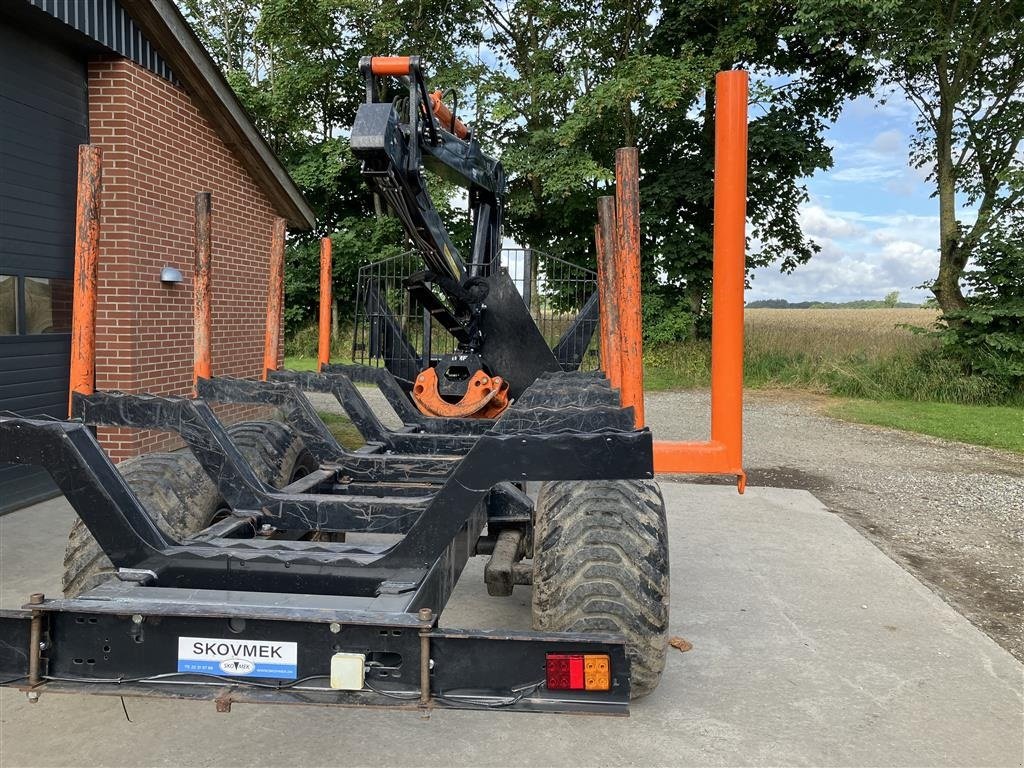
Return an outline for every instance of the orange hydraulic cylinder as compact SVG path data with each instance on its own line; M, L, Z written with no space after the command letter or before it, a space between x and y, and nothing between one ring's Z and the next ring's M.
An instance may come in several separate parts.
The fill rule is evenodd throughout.
M623 407L633 406L637 429L644 426L643 365L640 263L640 205L638 152L636 148L621 148L616 151L616 257L615 261L619 304L619 335L621 339L621 401Z
M211 357L212 317L211 273L212 251L211 221L212 209L212 194L208 192L198 192L195 197L195 236L193 294L194 324L194 384L200 378L208 379L212 376Z
M283 218L276 218L273 225L271 243L264 353L263 378L267 379L267 372L277 369L280 350L280 337L283 306L283 288L284 250L286 223Z
M323 237L320 242L320 292L319 315L318 362L318 369L322 370L330 361L332 294L332 240L328 237Z
M736 475L741 493L745 485L745 474L742 467L743 347L743 309L745 278L745 222L746 212L748 79L745 71L727 71L718 74L716 80L716 129L714 195L714 251L712 301L713 305L712 328L711 441L704 443L654 442L654 471L662 473L711 473Z
M602 365L612 387L618 390L621 386L622 376L621 341L619 315L618 286L618 276L615 263L616 253L616 232L615 199L610 196L603 196L598 199L598 273L600 306L601 354Z
M430 94L432 111L440 124L444 129L452 133L459 138L465 140L469 138L469 129L463 122L453 115L450 109L445 105L440 91L435 91Z
M378 57L374 56L371 60L371 71L373 75L382 76L388 75L395 76L408 76L411 72L411 56L400 56Z
M74 393L93 394L95 386L95 331L100 225L100 204L102 180L102 149L92 145L80 145L78 156L78 174L73 301L73 316L71 340L69 412L71 417L70 397Z

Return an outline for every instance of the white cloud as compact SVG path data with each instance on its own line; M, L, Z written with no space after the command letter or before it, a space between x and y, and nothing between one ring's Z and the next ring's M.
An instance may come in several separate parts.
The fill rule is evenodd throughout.
M790 274L783 274L771 267L754 270L747 300L782 298L792 301L849 301L859 299L882 298L891 291L899 291L903 300L922 301L930 294L915 287L935 277L938 264L937 243L938 217L897 213L882 215L867 215L852 211L831 210L815 202L801 210L801 222L805 232L815 238L822 251Z
M830 213L818 205L809 205L801 210L799 218L800 225L804 233L816 239L827 238L844 238L856 236L863 232L863 228L848 218Z
M905 172L901 168L877 164L848 167L831 174L830 179L834 181L860 183L866 183L883 181L900 177Z

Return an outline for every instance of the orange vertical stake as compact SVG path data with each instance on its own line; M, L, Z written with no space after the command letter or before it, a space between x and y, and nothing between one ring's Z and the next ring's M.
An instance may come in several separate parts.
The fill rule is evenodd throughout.
M619 321L618 276L615 262L616 252L616 222L614 197L603 196L598 199L598 223L597 228L599 232L598 265L598 277L600 294L601 352L602 365L613 388L617 389L621 387L622 374L620 325Z
M212 375L211 356L212 321L211 267L212 259L212 192L198 192L195 197L195 231L193 293L194 327L194 386L199 378L209 379Z
M330 361L330 347L332 296L332 243L330 237L323 237L320 242L320 278L318 358L318 370L322 370Z
M98 276L98 260L100 229L100 203L102 180L102 150L98 146L80 145L78 156L78 178L75 239L75 257L69 391L69 417L72 417L71 402L72 393L93 394L95 386L95 349L96 307Z
M608 375L608 325L605 313L605 306L607 299L603 288L605 267L602 253L604 246L600 224L596 223L594 227L597 283L599 299L599 317L598 328L599 354L602 370Z
M266 380L268 372L277 369L280 355L280 338L283 307L283 288L284 254L286 223L283 218L276 218L273 224L270 255L264 354L263 379Z
M706 473L736 475L740 493L745 489L746 477L742 466L743 452L743 310L745 281L745 222L746 212L748 79L746 71L721 71L716 78L716 134L715 141L712 321L711 440L707 442L654 442L654 465L656 473Z
M714 188L713 285L711 440L725 446L727 466L739 473L743 485L742 455L743 363L744 341L745 237L746 202L748 77L745 71L719 72L716 78L716 132Z
M640 206L638 152L636 148L621 148L616 151L615 161L616 169L616 267L619 303L619 326L621 341L621 400L624 407L634 407L636 428L644 427L641 292L640 269Z

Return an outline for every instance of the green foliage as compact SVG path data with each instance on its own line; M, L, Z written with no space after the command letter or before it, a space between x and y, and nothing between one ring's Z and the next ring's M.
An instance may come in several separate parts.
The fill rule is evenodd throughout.
M349 323L354 317L359 267L364 264L401 253L404 249L400 227L393 218L347 218L339 222L339 231L332 235L332 292L339 322ZM292 334L317 316L319 301L319 242L299 240L286 250L285 314L286 332Z
M662 345L692 340L695 332L695 318L684 305L674 301L672 296L664 291L653 290L644 294L642 302L643 321L643 338L645 344Z
M880 358L864 354L839 357L824 356L800 350L783 350L758 346L756 342L746 344L744 364L744 385L750 389L788 387L796 387L839 396L864 399L975 404L1024 403L1024 394L1001 386L991 378L966 371L958 360L929 352L901 353ZM702 388L710 385L710 348L707 342L687 342L679 344L663 344L645 349L645 387L651 390Z
M987 376L1012 389L1024 389L1024 249L1014 222L996 231L996 236L986 239L975 258L973 268L965 273L965 281L970 289L965 310L945 314L943 327L938 333L948 354L963 360L971 370Z
M487 133L501 146L510 181L510 230L517 241L579 264L593 264L592 231L596 198L612 191L614 150L620 146L638 146L641 155L644 240L642 266L647 287L673 286L672 301L697 318L707 315L711 269L714 74L719 70L742 66L755 73L750 131L750 217L752 224L750 266L778 263L788 270L812 257L818 246L803 236L797 219L798 207L807 197L800 180L831 164L831 151L822 139L825 126L836 117L844 100L867 89L873 78L858 54L862 35L849 28L828 36L797 13L807 0L782 6L767 0L673 0L629 2L540 4L526 0L483 0L489 45L498 62L480 89L493 111Z
M199 37L221 67L235 92L318 215L314 231L290 234L287 250L285 317L289 334L315 318L318 299L319 237L331 235L334 245L334 292L341 320L346 323L352 315L358 266L406 250L406 238L391 219L378 219L345 135L365 94L357 65L361 56L414 52L425 56L440 87L460 84L471 77L463 51L479 38L475 16L478 0L394 0L385 4L361 0L176 0ZM455 236L466 238L464 216L456 220Z

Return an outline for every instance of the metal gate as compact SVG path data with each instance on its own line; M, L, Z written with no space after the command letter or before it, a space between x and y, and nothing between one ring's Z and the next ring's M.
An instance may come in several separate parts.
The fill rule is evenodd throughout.
M363 365L393 367L400 359L394 350L413 350L425 369L431 360L455 351L457 342L443 327L433 322L430 314L405 288L406 277L423 270L422 258L418 251L408 252L360 267L358 279L352 353L352 360ZM596 272L534 249L506 249L502 251L500 268L509 275L550 347L555 349L577 316L597 290ZM594 332L581 336L589 340L585 350L572 349L573 338L566 338L572 352L581 353L580 371L599 368L598 334ZM597 318L584 321L586 331L596 331Z

